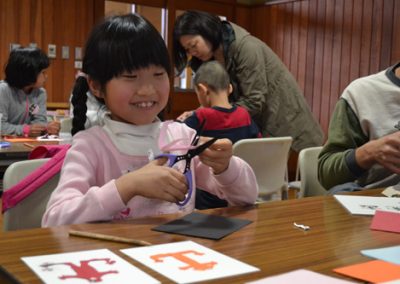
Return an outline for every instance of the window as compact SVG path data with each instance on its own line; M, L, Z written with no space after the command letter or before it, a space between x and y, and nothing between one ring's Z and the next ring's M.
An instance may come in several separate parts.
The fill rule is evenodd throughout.
M136 13L141 15L151 22L156 28L160 33L165 41L167 37L166 18L166 9L162 8L126 3L114 1L105 1L105 16L118 15L130 13Z

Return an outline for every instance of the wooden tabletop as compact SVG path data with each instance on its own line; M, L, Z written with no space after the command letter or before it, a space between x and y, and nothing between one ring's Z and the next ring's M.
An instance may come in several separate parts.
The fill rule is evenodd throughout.
M28 159L29 154L35 146L46 145L57 144L60 142L54 141L31 141L29 142L9 142L11 143L10 147L4 148L0 148L0 166L4 166L6 167L10 165L10 164L14 162Z
M371 259L361 255L360 250L398 245L400 241L400 234L369 230L372 217L366 216L354 216L349 213L331 196L322 196L291 200L270 202L248 207L235 207L201 211L205 213L210 213L223 216L247 219L254 222L218 241L157 232L150 229L175 218L181 215L167 215L150 218L135 219L110 223L85 224L41 229L26 230L0 233L0 264L23 283L41 283L38 277L21 261L20 257L107 248L164 283L173 283L168 279L120 253L118 250L131 247L127 244L68 236L68 229L87 231L112 235L120 237L140 239L156 244L190 240L259 268L259 272L227 278L228 283L241 283L302 268L341 278L331 270L338 267L367 261ZM293 222L307 225L312 228L308 231L304 231L293 226ZM372 196L381 191L371 191L365 193ZM205 283L222 283L220 279Z

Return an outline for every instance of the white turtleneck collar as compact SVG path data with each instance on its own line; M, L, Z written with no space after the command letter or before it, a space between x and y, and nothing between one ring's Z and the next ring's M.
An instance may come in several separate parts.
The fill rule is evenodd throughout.
M103 129L107 132L117 149L121 152L128 155L150 155L148 154L157 155L161 153L161 152L158 146L158 140L161 126L161 122L157 117L153 123L145 125L135 125L113 120L107 114L104 119L104 124Z

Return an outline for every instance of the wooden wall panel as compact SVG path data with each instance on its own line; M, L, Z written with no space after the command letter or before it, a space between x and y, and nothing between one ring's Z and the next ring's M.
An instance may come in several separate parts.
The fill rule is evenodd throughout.
M173 23L173 15L176 9L198 9L227 15L229 19L234 21L268 44L281 58L296 78L310 107L326 132L333 109L342 91L353 79L377 72L400 60L400 0L323 0L277 1L265 5L250 7L236 4L235 0L216 1L148 0L121 0L121 2L137 3L153 6L165 5L170 11L169 26ZM47 45L52 43L57 45L57 59L52 59L46 86L50 102L68 102L76 70L74 66L74 49L77 45L82 48L89 32L93 26L104 14L104 0L0 0L0 65L2 69L8 57L10 43L19 43L25 46L32 42L37 43L40 48L47 50ZM64 45L70 47L70 59L61 59L61 49Z
M360 77L375 73L386 68L400 60L400 36L398 32L400 28L400 0L303 0L299 1L277 2L251 8L251 13L258 17L252 17L251 32L265 42L272 48L288 67L297 80L307 101L326 134L329 126L329 121L337 101L345 87L352 81Z
M398 60L400 60L400 34L398 28L400 25L400 1L394 1L393 14L393 21L392 38L391 61L392 62Z
M333 39L332 50L333 48L332 57L332 67L331 78L329 84L331 94L339 94L341 89L340 86L341 62L341 58L344 52L342 48L343 43L342 39L342 35L344 31L344 26L343 24L344 20L344 16L345 0L336 0L334 15L334 19L333 28L334 26L333 35ZM328 120L329 120L333 110L331 106L335 105L337 100L337 96L329 96L327 101L328 111Z
M48 102L68 102L74 80L76 70L74 67L74 51L75 47L83 47L85 41L88 34L95 22L96 12L98 16L98 7L102 8L99 0L0 0L0 65L2 68L0 77L4 78L4 66L8 58L10 43L17 43L27 47L30 43L36 43L38 47L47 52L47 48L48 44L56 44L57 51L57 55L55 59L51 59L51 63L48 73L48 80L45 85L48 95ZM61 59L62 46L69 46L69 59Z
M235 21L235 23L249 31L250 29L251 31L252 17L251 19L250 9L248 6L238 5L237 4L235 11L234 17Z

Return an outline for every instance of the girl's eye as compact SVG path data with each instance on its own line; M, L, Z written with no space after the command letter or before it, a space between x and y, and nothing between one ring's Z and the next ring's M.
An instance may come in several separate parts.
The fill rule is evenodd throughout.
M164 75L165 73L165 71L160 71L162 72L158 72L154 73L154 76L159 77Z
M131 79L130 80L138 78L137 77L137 75L133 74L129 74L131 75L122 75L121 77L125 79L129 79L127 80Z

